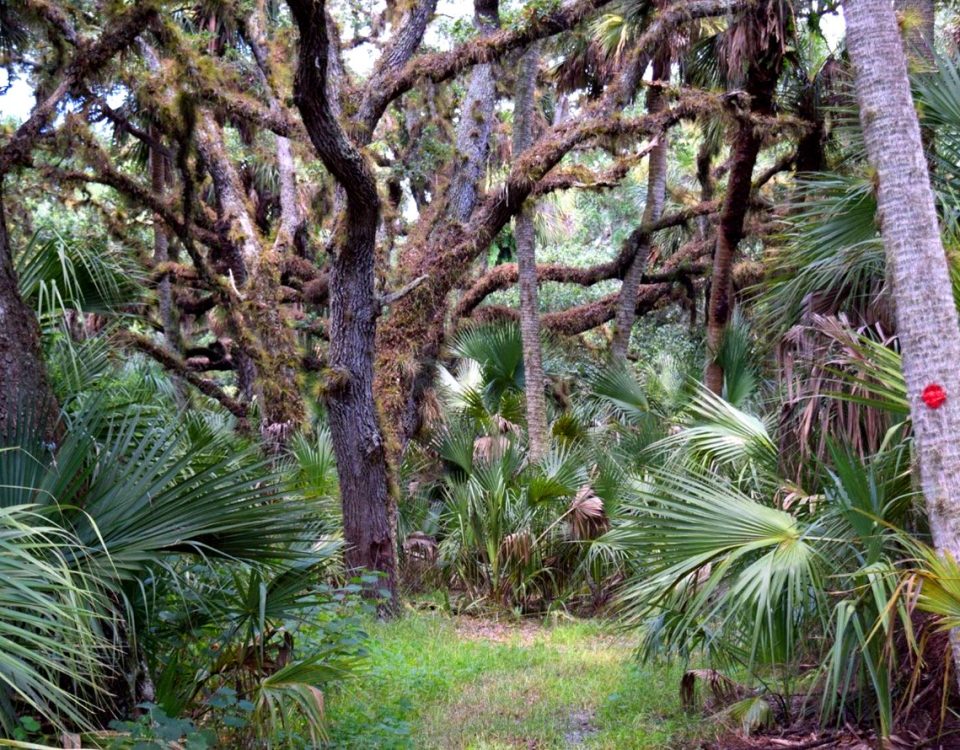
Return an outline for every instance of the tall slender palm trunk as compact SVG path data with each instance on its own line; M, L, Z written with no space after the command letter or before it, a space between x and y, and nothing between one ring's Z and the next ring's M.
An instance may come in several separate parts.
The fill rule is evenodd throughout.
M623 360L627 356L631 334L636 318L636 304L638 292L651 250L651 237L643 234L639 239L633 258L624 277L617 304L614 333L611 349L614 356ZM666 133L663 133L650 153L648 164L648 180L646 201L643 216L643 224L648 224L658 220L662 214L665 198L667 178L667 162L669 146ZM653 65L653 82L669 81L671 60L669 46L664 45L655 58ZM649 114L661 113L667 106L666 96L660 88L652 87L648 90L646 104Z
M540 329L533 207L529 202L515 219L515 228L520 294L520 323L523 351L526 388L526 410L530 459L536 462L549 448L547 409L540 337ZM535 43L522 55L516 85L514 118L513 151L515 159L533 142L536 79L539 65L539 47Z
M921 479L933 541L938 550L960 560L960 369L960 329L945 252L942 244L917 115L911 94L905 52L893 6L889 0L844 0L848 49L854 66L861 120L869 159L876 171L879 218L893 288L898 330ZM960 665L960 634L952 633L954 661Z
M714 393L721 395L724 383L724 371L715 356L722 344L732 311L733 299L733 268L736 252L744 234L744 227L752 186L752 175L763 141L762 135L755 122L742 117L737 126L731 150L731 165L727 189L719 218L707 313L706 343L709 357L705 375L705 384ZM744 50L729 50L727 64L737 79L743 76L743 87L749 98L750 113L771 116L776 88L783 62L785 31L790 12L782 0L762 0L747 10L737 22L738 29L749 42ZM784 28L776 29L770 22L777 18Z

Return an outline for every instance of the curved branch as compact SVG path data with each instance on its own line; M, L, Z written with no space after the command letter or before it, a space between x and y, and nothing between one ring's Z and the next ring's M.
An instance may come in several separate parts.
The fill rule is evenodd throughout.
M391 102L408 92L422 79L437 83L449 80L472 65L492 61L511 51L525 47L531 43L573 29L597 10L609 4L612 0L578 0L565 7L548 12L532 12L525 23L513 28L505 29L490 36L468 42L452 51L426 54L415 57L391 78L385 81L378 99L381 114ZM639 49L650 48L667 36L672 29L685 21L728 13L739 6L747 4L749 0L692 0L678 2L660 12L635 45Z
M368 142L372 136L377 124L388 106L395 96L390 96L390 87L389 82L399 74L421 43L427 25L435 13L438 0L426 0L414 4L406 22L392 38L387 48L378 59L374 69L364 88L364 93L356 119L359 129L358 136L362 142Z
M622 278L633 256L638 236L647 236L662 229L681 225L697 217L715 213L720 205L715 201L707 201L686 209L682 209L668 214L657 221L638 226L624 242L616 258L590 267L572 267L559 264L538 265L537 272L538 282L549 281L589 286L605 280ZM498 265L478 279L463 296L456 310L457 317L469 316L482 301L493 292L510 287L517 282L518 270L516 263ZM682 254L677 253L671 260Z
M240 419L245 421L248 413L246 406L228 395L213 381L202 377L190 369L186 362L177 354L155 343L145 336L129 332L122 332L119 337L122 341L146 354L156 361L169 371L192 385L205 395L217 401L229 412Z
M79 43L77 50L59 82L48 96L34 108L27 120L20 125L9 140L0 150L0 177L14 168L29 162L32 148L42 131L49 123L63 98L88 76L100 70L111 58L130 45L157 15L157 11L152 2L140 2L113 22L96 41Z
M545 314L541 318L541 326L552 332L561 335L575 335L594 329L613 319L619 294L611 294L599 300L574 307L567 310ZM678 293L675 286L672 282L640 286L637 299L636 314L640 316L674 299ZM520 316L515 308L500 306L487 306L478 311L477 319L482 321L515 320Z
M374 175L368 162L348 138L331 108L327 90L327 75L329 42L323 3L312 0L287 0L300 31L299 57L294 86L294 100L300 111L310 139L324 164L344 190L347 196L349 211L356 221L368 221L375 225L379 217L379 199Z

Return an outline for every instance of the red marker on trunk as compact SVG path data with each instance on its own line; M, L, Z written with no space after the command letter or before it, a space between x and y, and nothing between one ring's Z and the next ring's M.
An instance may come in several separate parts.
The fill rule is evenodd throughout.
M938 409L945 403L947 396L945 389L940 384L931 384L925 387L921 395L922 399L927 406L932 409Z

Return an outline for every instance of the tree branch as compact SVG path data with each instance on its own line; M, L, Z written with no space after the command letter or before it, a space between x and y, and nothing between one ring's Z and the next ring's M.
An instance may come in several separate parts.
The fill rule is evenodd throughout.
M63 98L88 76L97 72L116 54L130 45L158 13L152 2L140 2L113 22L95 42L79 42L76 51L60 80L51 93L35 107L26 121L19 126L10 139L0 150L0 178L16 167L28 163L33 146L43 130L49 123Z
M550 281L590 286L605 280L622 278L633 256L637 237L641 235L649 235L660 230L681 225L699 216L715 213L719 206L718 201L708 201L689 208L676 211L664 216L659 220L638 226L623 243L617 257L610 261L588 267L574 267L557 264L546 264L537 267L537 281ZM493 292L510 287L517 282L518 274L517 263L498 265L486 273L473 284L461 299L455 313L457 317L469 316L482 301ZM680 256L679 252L672 257Z
M204 378L190 369L185 361L177 354L155 343L145 336L129 332L122 332L119 340L146 354L156 361L169 371L195 387L205 395L217 401L228 411L239 419L245 421L248 414L247 406L229 396L214 381Z

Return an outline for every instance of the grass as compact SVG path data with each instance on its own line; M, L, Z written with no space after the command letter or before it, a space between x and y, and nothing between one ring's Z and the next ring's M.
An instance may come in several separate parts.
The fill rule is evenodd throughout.
M626 750L681 747L692 735L696 723L680 709L678 693L680 668L638 665L632 657L632 644L591 621L568 621L549 626L452 617L436 612L409 611L402 619L370 625L370 665L368 671L328 697L327 710L331 748L492 750L503 748L604 748Z

